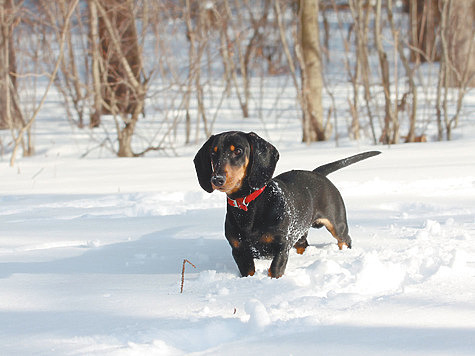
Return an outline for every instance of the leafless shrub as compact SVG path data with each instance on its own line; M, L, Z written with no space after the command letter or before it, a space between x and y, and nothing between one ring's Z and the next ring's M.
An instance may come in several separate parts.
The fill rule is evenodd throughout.
M25 135L30 136L30 131L35 121L47 98L49 91L55 80L61 64L66 43L67 34L69 30L69 25L73 12L78 4L79 0L72 0L69 4L63 24L58 26L61 30L57 32L57 37L56 39L59 46L58 52L59 52L53 68L51 72L46 74L49 79L45 87L38 103L34 107L34 109L26 122L26 120L17 132L13 131L13 148L10 161L10 165L13 166L16 158L17 152L23 142ZM24 153L29 154L30 144L27 151L24 147Z

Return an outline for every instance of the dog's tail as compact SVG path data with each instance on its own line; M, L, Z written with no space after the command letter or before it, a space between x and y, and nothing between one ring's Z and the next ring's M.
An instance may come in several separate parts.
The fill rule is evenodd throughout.
M320 166L312 171L321 174L325 176L338 170L345 167L358 162L365 159L378 155L382 152L379 151L368 151L336 161Z

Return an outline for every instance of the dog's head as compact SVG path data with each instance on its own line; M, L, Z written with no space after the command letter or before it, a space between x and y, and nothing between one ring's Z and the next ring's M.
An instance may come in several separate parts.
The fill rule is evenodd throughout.
M240 190L246 183L252 191L261 188L272 178L279 155L277 149L271 144L252 132L246 133L235 131L231 131L211 136L203 145L194 158L194 162L199 182L202 188L209 193L216 189L230 195Z

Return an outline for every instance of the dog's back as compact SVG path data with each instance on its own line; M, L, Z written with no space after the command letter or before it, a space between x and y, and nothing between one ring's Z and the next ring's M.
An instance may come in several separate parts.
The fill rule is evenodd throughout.
M305 226L307 230L311 227L322 227L322 219L330 221L346 222L346 212L343 200L338 190L332 182L325 176L316 172L300 170L295 170L283 173L273 179L279 186L282 190L286 201L292 205L292 211L296 212L292 220L297 220L301 226ZM347 235L347 228L337 232L343 235ZM302 236L294 236L294 239L298 239Z

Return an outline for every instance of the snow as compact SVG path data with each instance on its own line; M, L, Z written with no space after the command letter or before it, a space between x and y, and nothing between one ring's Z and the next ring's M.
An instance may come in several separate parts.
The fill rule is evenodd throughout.
M37 156L19 159L11 169L6 154L0 158L0 355L52 354L69 355L309 355L474 355L475 347L475 126L467 114L454 132L455 141L378 146L382 154L329 175L345 199L353 248L339 251L335 241L325 229L309 231L310 246L302 256L292 251L285 275L278 280L267 277L268 260L257 260L255 276L241 279L222 231L227 201L222 193L205 193L198 184L192 160L200 145L177 146L178 156L155 153L142 158L117 159L105 151L97 150L81 158L95 144L88 133L71 127L59 119L61 109L52 105L38 119L36 134ZM265 125L259 118L231 119L216 122L216 132L232 129L253 130L273 143L281 151L276 174L292 169L308 169L375 147L363 142L340 141L337 148L334 142L301 145L299 122L296 118ZM186 259L197 266L186 265L184 292L180 293L182 260ZM472 108L475 100L472 94L467 99Z
M240 278L223 233L225 198L221 193L206 194L198 185L192 163L192 150L178 157L151 157L132 159L95 158L79 159L70 154L63 157L43 155L21 160L10 169L6 158L1 162L0 213L0 354L203 355L274 354L381 355L469 355L475 352L475 158L475 142L469 138L458 141L379 147L383 154L335 173L329 176L340 190L347 206L353 249L340 251L331 235L322 230L310 230L310 246L302 257L292 250L285 277L270 280L265 273L271 261L257 261L255 277ZM284 144L276 173L295 168L311 168L372 147ZM185 257L197 266L196 270L187 264L183 291L180 295L181 267Z

